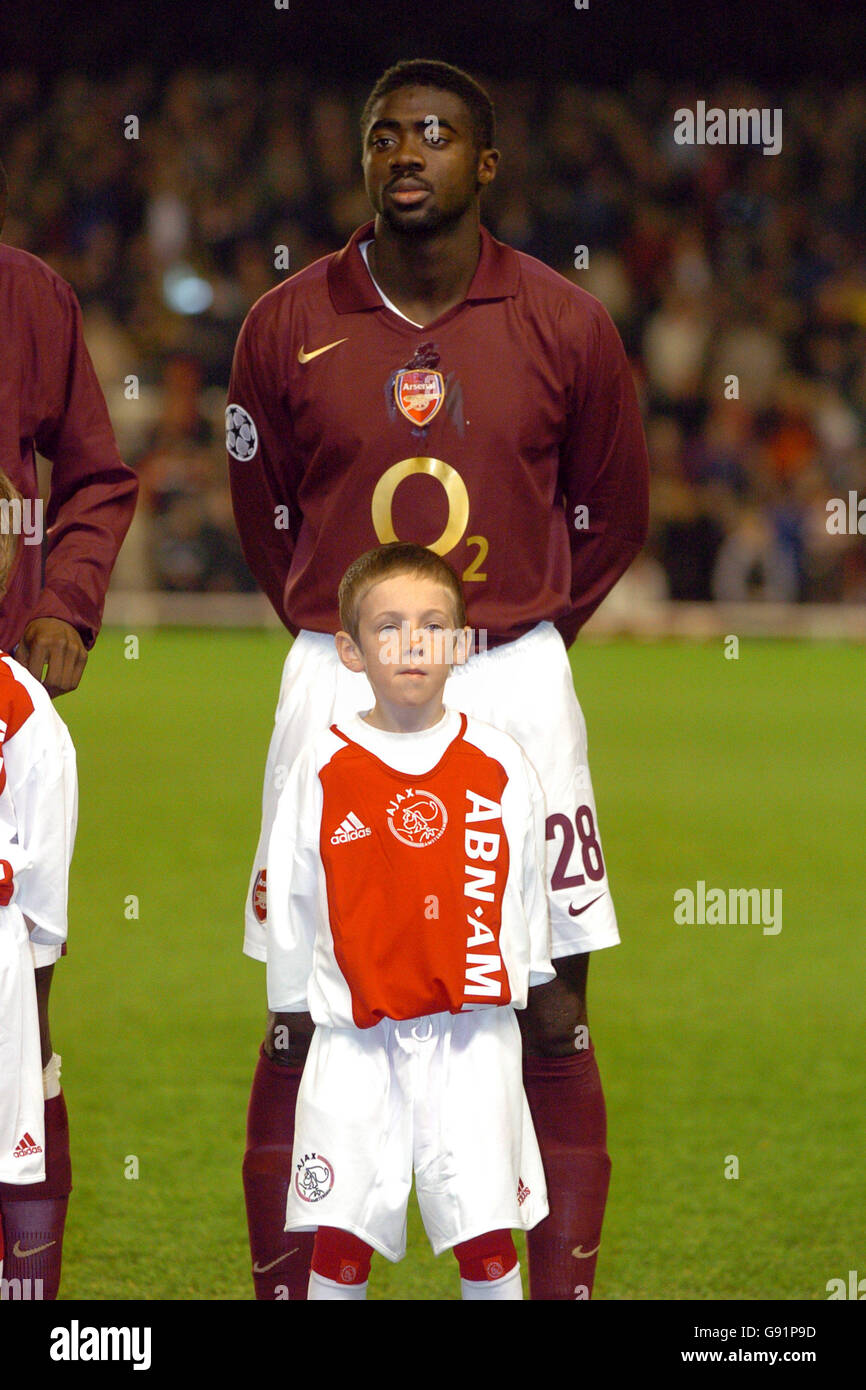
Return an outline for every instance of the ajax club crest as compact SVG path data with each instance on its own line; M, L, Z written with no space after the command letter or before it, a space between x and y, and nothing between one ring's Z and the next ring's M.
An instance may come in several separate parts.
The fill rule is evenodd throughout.
M334 1181L333 1167L320 1153L313 1152L304 1154L296 1165L295 1176L295 1188L299 1197L306 1202L314 1203L323 1200L331 1191Z
M420 369L404 369L396 373L394 384L394 395L397 406L406 418L415 426L425 426L431 422L441 407L445 393L444 378L439 371Z
M407 788L393 798L386 811L389 829L400 842L413 847L427 847L440 839L447 825L447 811L442 801L432 793L421 789Z

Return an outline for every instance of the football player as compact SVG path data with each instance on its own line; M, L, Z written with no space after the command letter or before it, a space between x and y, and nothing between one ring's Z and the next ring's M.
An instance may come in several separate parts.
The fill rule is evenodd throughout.
M0 462L20 495L19 515L26 528L0 609L0 648L9 653L54 697L76 688L99 630L110 574L134 511L138 484L135 475L119 458L105 402L84 341L80 308L71 287L39 259L27 253L0 244L0 314L4 336L0 365ZM55 1299L59 1285L63 1233L71 1179L68 1121L60 1079L60 1058L52 1052L47 1005L54 965L65 947L44 942L33 949L44 1077L45 1179L33 1185L0 1183L0 1211L6 1239L4 1279L41 1280L42 1297ZM36 451L52 462L51 485L43 522L36 468ZM0 230L5 216L8 182L0 164Z
M547 1175L550 1214L528 1237L531 1297L538 1299L584 1299L591 1291L609 1178L604 1101L585 1009L588 953L619 941L587 761L585 725L574 691L566 647L641 549L648 525L648 461L634 385L619 336L602 304L546 266L496 240L480 223L480 196L495 177L498 160L491 100L470 76L444 63L413 61L398 64L380 77L362 112L363 170L375 218L358 229L342 250L311 265L265 295L250 311L237 343L227 410L227 450L236 520L248 564L295 641L287 658L265 774L262 825L247 902L245 951L267 960L266 849L279 792L296 754L319 729L373 704L369 689L349 695L340 681L332 637L340 625L333 594L349 560L377 543L411 539L448 558L463 582L477 650L453 681L452 705L511 734L530 756L546 796L550 915L556 976L522 1015L526 1089ZM271 1017L250 1100L244 1179L257 1298L304 1298L311 1240L283 1234L295 1100L312 1024L295 1013Z

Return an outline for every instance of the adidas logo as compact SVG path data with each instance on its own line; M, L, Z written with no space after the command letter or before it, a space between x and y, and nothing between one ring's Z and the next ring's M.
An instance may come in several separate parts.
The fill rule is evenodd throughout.
M13 1154L14 1159L21 1158L42 1152L42 1147L36 1144L29 1132L25 1132L21 1139L14 1149Z
M331 837L331 843L335 845L361 839L371 834L371 829L365 825L354 813L350 812L348 816L343 820Z
M523 1180L519 1178L518 1180L517 1199L518 1205L521 1206L526 1199L531 1193L531 1190L524 1184Z

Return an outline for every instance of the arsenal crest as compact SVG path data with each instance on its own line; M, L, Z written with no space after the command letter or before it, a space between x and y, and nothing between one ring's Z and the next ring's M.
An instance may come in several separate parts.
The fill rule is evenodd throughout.
M257 921L262 924L266 921L267 913L266 869L262 868L258 871L253 890L253 908Z
M394 395L397 406L406 418L415 426L426 426L435 416L443 403L445 391L444 378L439 371L424 369L403 369L396 374L394 385Z

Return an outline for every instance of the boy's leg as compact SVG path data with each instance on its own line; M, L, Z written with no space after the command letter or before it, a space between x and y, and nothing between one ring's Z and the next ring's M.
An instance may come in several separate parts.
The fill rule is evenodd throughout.
M510 1230L497 1230L454 1246L454 1253L458 1260L461 1278L461 1296L464 1301L522 1301L523 1295L518 1258Z
M335 1227L318 1227L314 1241L308 1297L309 1301L365 1301L373 1248L351 1233Z

